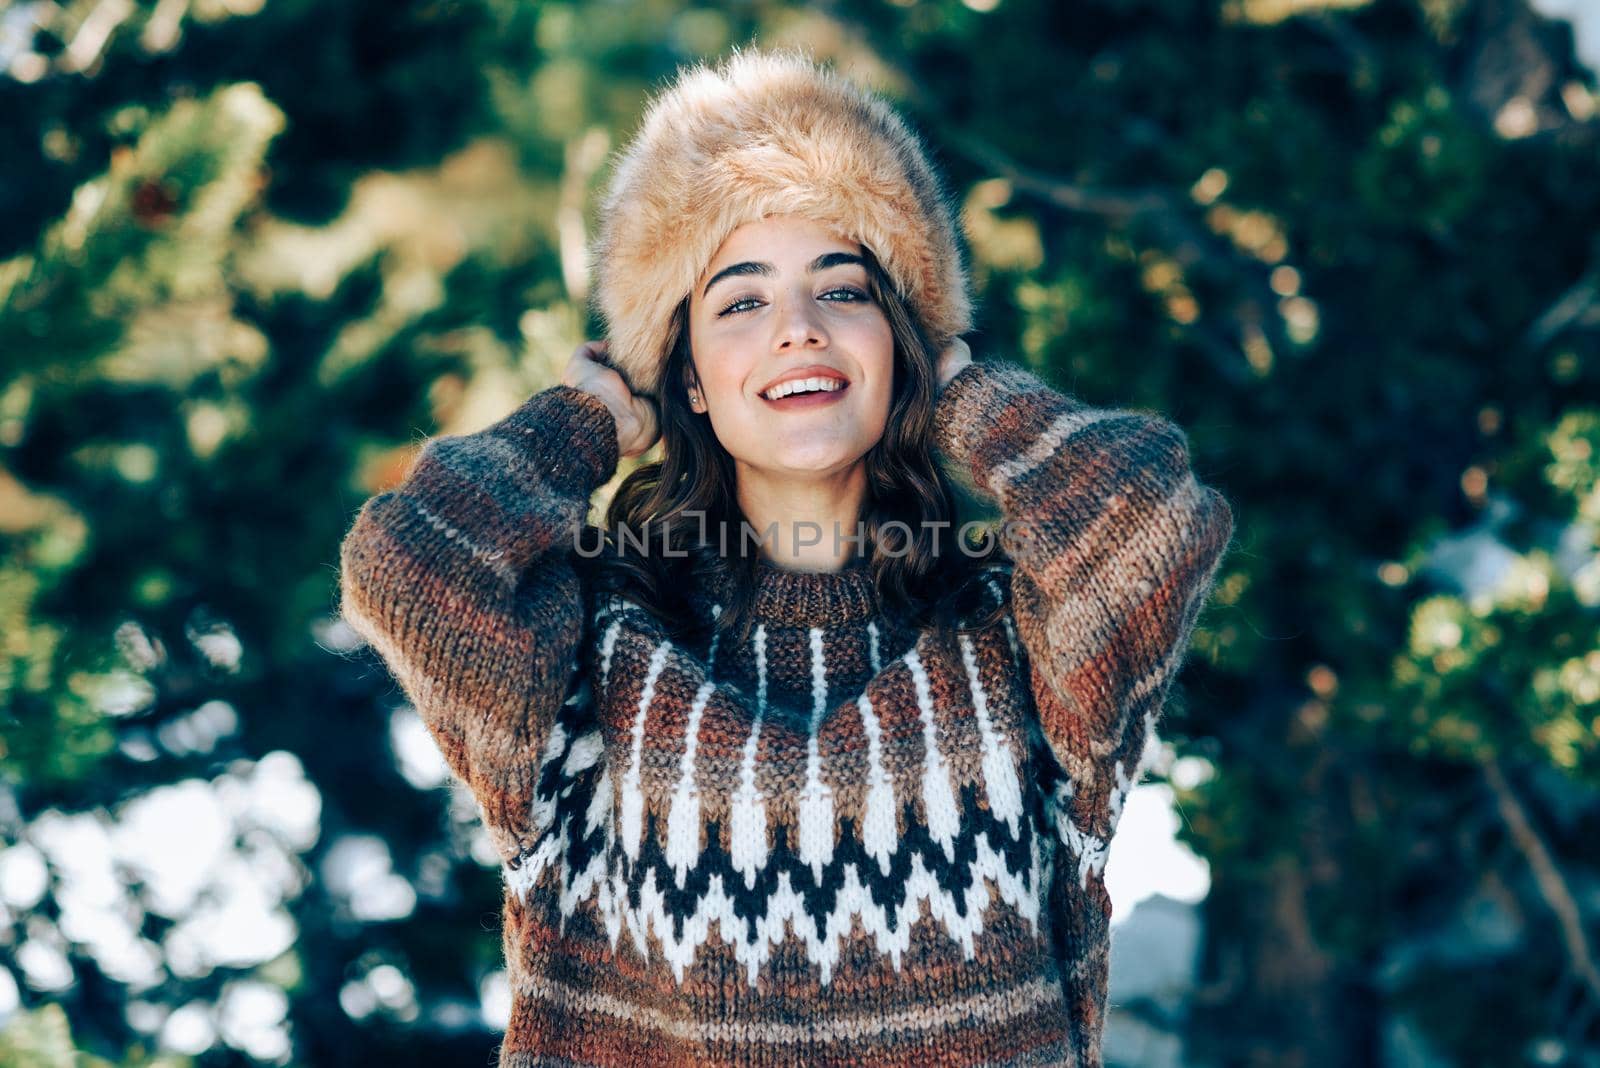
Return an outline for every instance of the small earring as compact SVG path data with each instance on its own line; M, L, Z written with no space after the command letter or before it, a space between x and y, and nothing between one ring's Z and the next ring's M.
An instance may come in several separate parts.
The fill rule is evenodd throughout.
M689 397L691 404L699 404L699 398L697 392L693 390L689 390Z

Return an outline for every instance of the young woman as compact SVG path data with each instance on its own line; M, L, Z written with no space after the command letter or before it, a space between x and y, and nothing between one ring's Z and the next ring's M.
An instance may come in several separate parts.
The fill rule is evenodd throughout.
M953 212L919 142L887 104L799 53L745 50L711 70L696 65L654 101L639 134L616 162L592 262L609 339L580 346L562 380L482 432L430 439L404 483L364 504L341 548L343 614L382 655L478 802L505 869L504 950L514 1000L501 1065L1099 1065L1111 910L1102 877L1107 848L1234 526L1223 495L1195 480L1182 429L1152 413L1085 406L1017 365L969 358L970 305ZM982 549L960 534L942 461L1000 511L999 536ZM640 465L615 493L603 528L586 524L592 493L660 440L660 461Z

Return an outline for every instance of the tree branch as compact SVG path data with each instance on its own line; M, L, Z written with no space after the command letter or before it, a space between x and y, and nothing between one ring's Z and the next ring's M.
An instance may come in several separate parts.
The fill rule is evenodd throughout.
M1586 986L1592 998L1600 1004L1600 976L1584 930L1581 911L1567 881L1542 837L1532 823L1523 804L1505 775L1497 756L1488 756L1479 762L1489 786L1494 795L1499 813L1510 833L1512 841L1529 865L1539 892L1557 921L1570 966L1580 982Z

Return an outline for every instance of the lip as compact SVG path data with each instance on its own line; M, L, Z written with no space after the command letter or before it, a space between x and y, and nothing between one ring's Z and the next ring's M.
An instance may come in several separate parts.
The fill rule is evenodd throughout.
M795 380L801 380L813 377L826 377L844 381L846 389L850 383L848 376L836 369L826 365L814 364L791 369L785 372L760 388L757 392L765 401L764 394L778 385ZM837 392L844 392L843 388Z

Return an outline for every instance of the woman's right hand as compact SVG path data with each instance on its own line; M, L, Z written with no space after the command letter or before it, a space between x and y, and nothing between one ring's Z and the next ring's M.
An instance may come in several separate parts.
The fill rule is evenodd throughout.
M605 402L616 421L620 455L626 457L640 456L653 445L659 436L659 419L654 401L646 396L632 393L624 379L608 362L609 340L584 341L576 350L563 372L562 383L588 392Z

